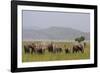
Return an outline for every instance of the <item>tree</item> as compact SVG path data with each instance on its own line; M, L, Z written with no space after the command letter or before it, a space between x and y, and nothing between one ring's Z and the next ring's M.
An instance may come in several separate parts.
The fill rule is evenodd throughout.
M85 38L86 37L82 36L74 39L76 40L74 41L78 41L79 43L85 40Z
M81 41L84 41L85 39L84 35L83 37L82 35L80 38Z

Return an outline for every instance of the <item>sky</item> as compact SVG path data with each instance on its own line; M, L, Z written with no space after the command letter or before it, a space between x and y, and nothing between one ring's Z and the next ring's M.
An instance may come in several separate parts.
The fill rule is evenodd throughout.
M42 11L28 10L23 10L22 13L22 18L23 16L22 20L23 19L22 23L23 21L23 29L43 29L51 27L62 27L71 28L79 30L83 32L90 32L90 14L88 13L82 13L68 12L60 12L46 11Z

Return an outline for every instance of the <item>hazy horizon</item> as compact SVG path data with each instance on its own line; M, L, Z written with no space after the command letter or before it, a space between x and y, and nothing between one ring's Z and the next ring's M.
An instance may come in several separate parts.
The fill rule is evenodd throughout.
M60 12L53 12L39 11L30 11L24 10L22 11L23 15L23 22L22 20L23 24L23 30L26 29L46 29L52 27L57 27L70 28L78 30L84 32L90 32L90 14L88 13L74 13Z

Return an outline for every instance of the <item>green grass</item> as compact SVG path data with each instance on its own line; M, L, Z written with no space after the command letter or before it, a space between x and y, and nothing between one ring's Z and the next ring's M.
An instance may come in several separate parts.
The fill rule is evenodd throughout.
M76 60L85 59L89 59L90 57L90 45L88 42L85 48L84 53L78 52L80 53L71 53L73 52L66 54L64 51L60 53L50 53L46 51L44 54L33 54L35 53L31 54L25 54L24 51L24 47L22 50L22 62L29 62L42 61L49 61L62 60ZM59 42L59 44L65 45L66 43L66 47L72 47L73 43L71 42L72 43L68 42L64 43L66 42L62 43L64 42ZM25 42L24 40L23 45L27 43L31 43L29 42ZM63 45L62 47L64 47Z

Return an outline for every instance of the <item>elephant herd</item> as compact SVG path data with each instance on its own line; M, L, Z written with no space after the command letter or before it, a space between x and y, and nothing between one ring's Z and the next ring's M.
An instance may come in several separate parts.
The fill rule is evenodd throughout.
M84 53L84 46L82 44L74 45L73 44L72 48L66 48L56 47L55 48L53 44L49 44L44 47L40 44L37 45L33 43L32 44L26 45L24 45L24 50L25 54L34 54L32 53L39 54L44 54L46 51L50 53L58 53L65 52L67 54L68 53L72 53L70 52L75 53L79 52Z

